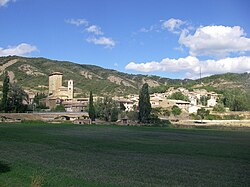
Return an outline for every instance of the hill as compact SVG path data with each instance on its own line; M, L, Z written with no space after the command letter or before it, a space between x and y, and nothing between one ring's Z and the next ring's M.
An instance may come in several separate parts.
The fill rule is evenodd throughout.
M9 71L10 79L16 82L26 90L30 90L34 92L42 91L47 93L48 87L48 75L54 71L58 71L64 73L63 80L65 85L69 79L74 79L75 93L79 96L86 96L91 89L96 95L124 95L138 93L139 88L145 83L148 83L152 91L156 91L160 90L163 91L170 86L183 86L191 89L201 87L211 89L219 89L240 87L244 89L250 89L250 74L246 73L242 74L234 74L230 73L221 75L216 75L204 78L200 82L204 83L201 85L199 80L190 80L186 79L182 80L165 78L157 76L128 74L116 71L117 70L107 69L93 65L79 64L66 61L59 61L42 58L30 58L14 56L10 56L6 57L0 57L0 77L3 81L3 73L5 70Z

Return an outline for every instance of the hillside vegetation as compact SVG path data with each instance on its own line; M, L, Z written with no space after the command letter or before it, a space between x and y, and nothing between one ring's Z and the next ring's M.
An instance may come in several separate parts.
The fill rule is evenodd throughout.
M204 78L201 80L202 84L200 84L200 80L193 80L183 79L185 80L164 78L158 76L136 75L119 72L115 70L107 69L93 65L80 64L64 61L59 61L42 58L29 58L14 56L7 57L0 57L0 77L3 81L3 73L5 70L9 71L10 79L27 90L42 91L46 93L48 89L48 76L51 72L58 71L63 73L63 83L66 87L67 80L72 79L74 80L75 92L80 96L86 96L91 89L95 95L126 95L131 93L138 94L138 91L144 83L148 83L150 87L151 92L163 92L170 86L178 87L182 86L190 89L197 88L204 88L216 91L227 88L240 88L246 90L250 88L250 74L246 73L242 74L237 74L229 73L221 75L216 75Z

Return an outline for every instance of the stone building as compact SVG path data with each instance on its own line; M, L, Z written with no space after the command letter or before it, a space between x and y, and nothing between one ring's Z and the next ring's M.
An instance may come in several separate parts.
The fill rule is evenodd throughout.
M54 72L49 75L49 96L50 96L62 99L73 99L73 88L74 90L73 84L73 80L68 80L68 86L66 87L62 86L62 82L63 74L59 72Z

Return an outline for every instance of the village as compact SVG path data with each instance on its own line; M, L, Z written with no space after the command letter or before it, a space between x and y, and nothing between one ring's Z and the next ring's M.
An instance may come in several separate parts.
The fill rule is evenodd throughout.
M203 123L215 125L241 125L245 126L249 124L250 114L249 112L245 111L240 112L230 111L230 109L223 106L223 111L216 111L219 105L221 106L220 101L223 96L224 95L204 89L194 89L190 90L183 87L168 87L165 92L159 93L154 93L150 94L151 113L159 120L167 120L173 124L182 125L199 125L198 122L201 118ZM0 121L5 122L20 122L24 120L33 120L55 122L71 121L76 124L90 124L94 122L90 118L88 113L89 101L89 97L79 97L79 93L75 93L77 89L74 88L74 80L63 80L63 72L53 72L48 75L48 86L44 86L43 92L35 92L31 90L24 90L27 94L27 100L23 101L30 109L25 113L6 113L1 117ZM120 111L116 118L112 120L108 117L108 122L115 122L116 124L137 125L138 123L139 94L130 94L123 96L118 96L114 95L109 97L112 101L116 103L116 107ZM106 98L102 96L94 95L93 100L96 104ZM107 122L103 117L99 116L94 123L98 123L99 124ZM199 110L207 111L206 118L204 116L200 116ZM36 98L41 93L43 97L38 99ZM173 109L178 109L177 114ZM62 85L66 83L67 87Z
M150 101L152 109L161 109L170 110L174 106L180 108L183 114L196 114L198 109L204 108L207 110L212 110L214 106L216 106L218 98L221 96L214 92L209 92L204 89L194 89L193 92L181 87L177 88L171 87L163 93L155 93L150 95ZM49 108L43 111L51 111L59 105L63 105L67 113L84 113L87 117L86 108L88 106L89 98L84 98L74 97L74 80L68 80L63 82L67 82L67 87L62 85L63 81L63 73L59 72L52 72L49 76L48 96L40 101L38 101L42 103ZM125 112L137 111L139 100L139 95L132 94L125 96L113 96L112 99L125 107ZM187 98L182 100L171 98L172 94L180 93ZM28 92L29 94L29 104L34 103L34 98L36 94ZM94 101L97 101L99 99L103 99L103 97L94 96ZM35 109L36 106L32 107ZM71 119L75 119L74 117ZM204 102L201 101L204 100Z

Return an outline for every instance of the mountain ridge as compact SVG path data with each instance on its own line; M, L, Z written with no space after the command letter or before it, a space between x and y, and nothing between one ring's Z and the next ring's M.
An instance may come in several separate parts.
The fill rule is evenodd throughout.
M30 90L34 92L46 92L48 87L48 75L53 72L58 71L63 73L63 84L65 85L67 80L72 79L74 80L74 84L76 96L87 96L91 89L96 95L117 95L138 94L139 89L144 83L148 83L152 90L160 90L164 91L167 87L174 86L180 86L190 88L205 88L211 87L211 89L218 89L235 88L250 89L250 73L245 73L241 74L229 73L202 78L201 80L179 79L173 79L152 75L130 74L111 69L103 68L97 65L79 64L73 62L53 60L41 57L33 58L14 56L10 56L6 57L0 57L0 76L3 81L3 72L8 70L11 81L16 82L22 86L26 90Z

